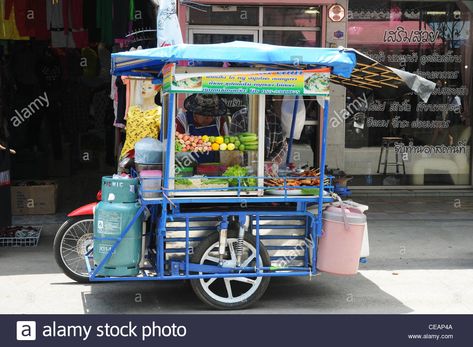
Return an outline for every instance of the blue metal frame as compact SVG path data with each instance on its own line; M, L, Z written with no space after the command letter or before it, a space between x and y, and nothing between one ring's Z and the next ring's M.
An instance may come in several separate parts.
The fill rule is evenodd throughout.
M174 108L176 96L172 94L165 94L168 99L167 120L164 138L166 145L162 190L143 190L141 184L139 192L141 207L133 219L122 232L118 238L113 239L115 243L100 264L93 266L93 255L87 254L85 258L91 281L131 281L239 277L275 277L316 275L317 238L322 234L322 211L324 203L333 202L332 198L323 194L326 190L333 191L332 178L327 176L331 184L325 185L326 141L327 133L329 100L325 98L322 126L322 134L319 185L313 187L319 189L319 196L289 196L287 182L290 177L284 178L284 194L280 196L256 196L246 195L247 191L274 189L270 187L242 187L240 183L245 177L236 177L239 183L238 187L220 188L210 188L206 190L224 192L233 190L233 196L220 196L182 197L170 196L174 192L191 191L193 190L170 190L170 182L177 178L171 176L170 167L171 152L174 148ZM216 265L204 265L192 263L190 257L190 241L200 241L199 238L190 238L192 228L189 223L201 220L226 221L231 215L243 220L249 215L256 240L256 255L260 254L261 242L265 240L299 240L304 254L291 260L302 260L303 266L266 266L261 263L257 255L255 267L239 268L226 268ZM156 235L156 243L152 245L147 241L150 256L148 260L152 263L152 268L142 269L139 277L99 277L100 271L108 261L122 240L145 209L150 209L152 224L157 228L146 235ZM221 205L222 201L229 203L254 203L258 205L272 203L295 203L292 211L279 211L273 208L265 210L232 210L221 212L181 212L181 205L217 204ZM289 227L304 230L304 235L260 235L265 228L261 221L268 220L292 222L303 220L305 224L279 224L271 227L276 230ZM185 222L185 236L180 238L167 237L167 232L174 230L167 227L167 223L178 220ZM166 248L167 242L185 242L185 248ZM266 250L289 250L293 246L268 246ZM166 256L171 253L184 254L183 259L167 259ZM307 211L307 205L317 205L317 216ZM157 196L151 199L143 198L143 193L153 193ZM155 255L150 250L155 250Z

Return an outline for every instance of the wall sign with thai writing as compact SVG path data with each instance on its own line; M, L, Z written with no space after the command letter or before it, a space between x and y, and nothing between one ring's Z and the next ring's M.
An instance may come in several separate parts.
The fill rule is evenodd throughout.
M348 20L390 20L392 15L393 15L393 11L390 9L383 8L385 9L375 9L371 10L361 9L352 9L348 11ZM411 20L415 20L420 18L420 13L419 9L406 9L402 11L402 17Z
M399 26L394 30L385 30L384 35L384 42L387 43L435 43L440 36L440 31L416 30L406 30L403 26Z

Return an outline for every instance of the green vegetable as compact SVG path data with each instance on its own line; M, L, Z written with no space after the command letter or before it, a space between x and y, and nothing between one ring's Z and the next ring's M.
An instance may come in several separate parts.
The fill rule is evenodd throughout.
M183 147L182 144L181 144L178 142L176 142L175 145L175 152L181 152Z
M240 133L239 135L240 137L253 136L257 136L257 134L255 133L247 132L243 132L245 133Z
M238 165L236 165L228 168L227 169L223 174L223 176L228 177L241 177L248 176L248 170ZM253 187L257 186L257 182L255 178L248 178L240 179L240 186L243 187ZM229 178L228 180L229 186L234 187L238 187L238 178Z
M228 184L228 179L222 179L216 178L214 179L210 179L202 180L201 183L203 185L220 184Z
M318 195L319 193L319 188L302 188L301 190L302 194L307 195Z
M189 186L193 184L191 180L187 179L176 179L175 182L175 184L180 185Z
M244 143L253 142L257 141L258 139L257 135L256 134L253 134L249 135L240 135L239 138L240 142Z

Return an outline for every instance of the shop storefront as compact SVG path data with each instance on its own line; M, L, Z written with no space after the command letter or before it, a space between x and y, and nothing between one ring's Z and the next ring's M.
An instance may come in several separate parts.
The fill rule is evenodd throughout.
M437 83L437 87L427 104L411 94L399 100L378 101L376 94L347 92L346 108L336 111L332 125L344 127L344 138L336 157L337 163L346 173L355 177L353 184L361 186L427 187L431 186L466 187L471 185L471 115L473 110L471 101L472 75L472 30L473 8L472 1L376 1L350 0L348 15L348 45L378 60L396 68L418 74Z
M355 93L336 86L332 87L331 130L328 140L328 167L341 170L353 177L352 186L369 187L418 187L442 186L462 188L471 187L471 156L470 145L472 104L468 93L471 88L472 44L471 32L473 7L469 1L368 1L364 0L338 1L345 11L344 16L335 20L330 19L329 12L335 1L258 1L209 1L197 4L180 4L179 16L185 41L191 43L216 43L237 40L293 46L334 47L343 46L355 48L380 61L402 70L413 72L438 83L438 88L427 103L409 94L402 99L379 101L376 93ZM300 140L296 142L293 161L310 164L316 163L319 129L317 104L305 99L306 121Z

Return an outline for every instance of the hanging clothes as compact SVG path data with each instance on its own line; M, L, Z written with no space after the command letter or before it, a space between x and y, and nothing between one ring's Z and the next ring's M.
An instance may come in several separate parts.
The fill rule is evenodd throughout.
M93 78L97 76L99 71L99 65L98 56L96 52L96 51L89 47L85 47L87 48L82 48L81 53L82 58L85 59L85 64L86 65L82 66L83 71L83 75L87 78Z
M95 93L92 98L93 112L93 125L94 129L102 129L106 126L107 113L109 110L109 106L110 100L107 94L109 94L107 90L102 90Z
M65 25L63 5L64 0L55 0L54 1L47 0L46 4L47 20L47 27L51 32L51 46L57 48L65 47L66 48L75 48L75 44L73 39L72 32L68 31L65 31Z
M6 13L6 1L10 0L0 0L0 40L29 40L29 37L20 35L17 27L15 15L11 15L11 11L15 8L9 10L8 16ZM10 2L9 5L10 7Z
M133 31L144 30L148 29L151 30L156 29L157 20L156 19L156 10L154 5L151 0L133 0Z
M31 13L27 13L27 15L25 19L27 23L27 27L29 28L29 35L39 40L44 40L49 41L51 36L47 28L46 7L46 1L42 0L41 1L35 0L29 0L29 6L33 11L34 15L32 18Z
M9 19L11 15L14 15L16 23L19 33L23 36L27 36L28 29L27 29L25 20L28 7L28 0L5 0L5 11L3 19Z
M87 30L88 36L88 42L100 42L100 31L97 26L97 21L96 23L97 17L96 13L97 7L97 0L83 0L83 25L85 30Z
M78 81L83 75L83 70L81 66L82 59L81 52L80 50L76 49L68 49L70 50L66 50L65 59L65 65L68 72L68 76L69 80L71 80Z
M30 0L5 0L5 11L3 18L6 20L14 14L15 19L18 30L21 36L28 36L33 37L39 40L49 40L50 35L47 29L46 20L46 1Z
M130 0L113 0L113 38L125 38L128 33L130 29Z
M125 76L120 77L126 87L126 101L125 120L130 107L134 105L140 105L142 102L142 98L141 96L143 80L135 79L130 78Z
M64 28L65 32L72 31L72 35L77 48L82 48L88 46L88 34L83 25L84 20L83 15L83 0L63 0L63 4Z
M97 50L100 64L100 69L99 76L103 81L108 83L110 79L111 60L111 56L110 52L106 46L102 43L101 42L98 46Z
M123 83L122 77L118 76L115 81L115 88L116 92L114 95L114 103L116 103L116 112L115 117L114 126L120 128L124 128L126 124L125 117L126 119L127 103L127 86Z
M117 118L118 98L118 89L116 84L117 80L117 76L113 75L111 77L111 83L110 94L109 96L112 101L113 105L114 122L114 126L116 126Z
M113 45L113 27L112 23L113 11L113 0L100 0L96 2L96 20L97 26L101 31L101 41L109 45Z
M38 77L41 88L45 90L49 93L56 94L61 91L61 82L63 74L63 69L57 56L56 57L51 49L47 49L41 56L39 60L36 65L36 74Z

